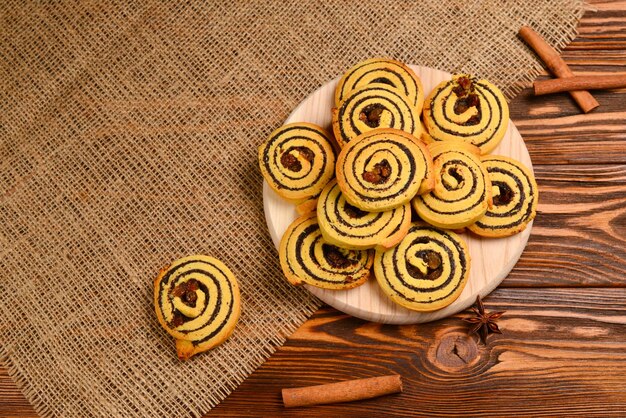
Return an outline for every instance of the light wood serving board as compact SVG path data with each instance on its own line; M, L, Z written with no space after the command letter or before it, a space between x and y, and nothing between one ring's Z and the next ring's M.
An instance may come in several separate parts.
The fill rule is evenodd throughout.
M440 310L426 313L411 311L392 302L381 291L374 277L363 285L354 289L342 291L326 290L307 285L309 291L334 308L356 317L375 322L395 324L407 324L428 322L446 317L466 309L474 303L478 294L484 297L497 287L513 268L525 248L532 226L532 222L524 231L511 237L495 239L480 238L469 233L462 234L469 247L471 259L470 275L467 284L459 298L450 305ZM322 126L331 134L331 110L334 92L338 78L322 86L308 97L294 110L285 123L300 122L309 122ZM265 214L269 232L277 249L282 235L289 225L297 216L294 205L282 199L264 181L263 190ZM504 138L492 154L509 156L520 161L532 170L532 163L523 139L511 121ZM421 79L425 90L425 96L440 82L452 78L449 73L425 67L410 65Z

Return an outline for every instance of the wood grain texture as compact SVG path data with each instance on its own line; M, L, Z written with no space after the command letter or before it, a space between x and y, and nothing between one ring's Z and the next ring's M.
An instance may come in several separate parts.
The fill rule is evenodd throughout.
M519 416L624 416L626 409L626 259L624 242L626 230L626 89L593 92L601 107L583 116L567 93L535 98L527 88L511 104L511 116L525 139L533 161L541 193L539 212L527 247L515 269L486 301L487 310L508 310L499 322L505 335L491 336L486 347L465 336L466 324L455 317L425 325L384 326L360 321L328 308L322 309L296 332L287 343L208 416L365 416L450 415L454 414L500 416L510 413ZM587 12L579 25L579 36L561 54L575 74L626 73L626 1L590 1L596 12ZM406 393L361 402L286 411L280 407L280 389L389 373L403 374ZM7 368L0 365L0 416L33 417L37 416L7 373Z
M542 97L535 97L529 87L514 99L511 105L511 117L520 131L525 140L535 166L547 164L626 164L626 109L623 105L626 101L626 89L600 90L593 92L594 97L599 101L600 107L588 114L582 114L575 103L566 92ZM579 25L579 36L564 49L562 56L575 75L610 74L626 72L626 1L590 1L590 8L597 10L585 13ZM538 79L552 78L546 73Z
M34 409L26 399L15 383L8 374L7 366L4 362L0 361L0 417L23 417L25 418L38 417Z
M328 308L321 309L292 336L289 341L208 416L320 416L365 416L382 412L387 416L426 416L475 415L492 411L497 415L510 414L533 416L551 416L557 413L584 416L619 416L626 408L626 342L626 289L498 289L485 300L487 310L506 310L499 323L504 335L490 335L487 346L480 345L476 336L467 336L467 324L461 320L465 312L434 323L415 325L384 325L363 321ZM331 383L336 381L381 375L398 372L404 379L404 393L360 402L286 410L279 395L282 388ZM37 416L24 399L3 399L0 415Z
M341 314L331 309L322 309L292 336L289 342L212 412L216 416L244 416L252 412L260 416L371 416L378 412L390 416L436 416L492 414L500 416L507 414L534 416L549 416L557 413L582 416L619 414L626 410L626 343L623 339L626 327L626 290L588 289L499 289L486 299L487 310L507 310L499 322L504 335L490 335L487 346L477 344L477 338L466 336L467 324L460 320L461 314L435 323L399 326L374 324ZM322 406L291 411L283 409L279 397L280 388L329 383L345 379L376 376L388 373L400 373L404 383L404 393L356 403Z
M518 263L501 285L505 287L525 286L536 287L546 287L565 286L569 287L592 286L626 287L626 165L543 165L534 167L540 195L537 215L528 244Z

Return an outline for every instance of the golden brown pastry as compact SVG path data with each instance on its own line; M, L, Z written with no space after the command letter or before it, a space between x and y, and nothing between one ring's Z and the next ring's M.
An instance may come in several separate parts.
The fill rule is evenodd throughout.
M491 184L487 172L480 159L478 148L470 144L456 141L447 141L430 144L429 148L434 161L435 188L429 193L416 196L412 203L418 215L425 221L437 227L449 229L460 229L473 223L484 215L491 203Z
M335 107L339 107L341 103L352 91L373 83L380 83L388 85L398 90L406 96L409 102L415 109L418 115L422 109L424 93L422 84L420 79L410 67L398 61L385 58L373 58L361 62L355 65L346 72L339 81L335 91L334 99Z
M419 222L412 224L406 236L397 246L385 251L377 251L374 264L375 275L381 289L394 302L409 309L426 312L441 309L456 300L461 293L469 277L470 265L470 255L465 242L454 232L441 229Z
M418 138L411 134L400 130L394 130L394 134L404 137L415 143L419 147L423 157L423 161L426 166L426 171L423 180L417 193L422 194L426 193L433 189L435 182L433 170L433 164L432 157L425 142L422 139ZM373 130L359 136L359 140L370 137L370 136L380 134L379 130ZM423 133L421 138L425 137Z
M210 349L224 342L232 334L240 314L240 296L238 284L232 272L220 260L204 255L193 255L175 261L161 270L154 282L154 301L157 318L162 327L175 339L178 358L185 360L196 354Z
M259 148L258 156L261 173L271 188L280 196L293 202L301 202L312 196L318 195L327 183L334 177L335 155L331 141L327 133L317 125L301 122L281 126L273 132L269 137Z
M292 284L296 285L309 284L320 288L337 290L353 288L362 284L370 277L370 270L373 260L373 252L366 250L347 250L328 243L323 238L317 222L316 212L312 212L297 219L288 227L281 240L279 248L280 263L286 279Z
M493 205L486 213L473 224L468 226L470 230L478 235L489 237L505 237L515 234L524 230L529 222L535 218L538 199L538 189L533 175L521 162L505 156L489 155L482 157L482 161L486 168L492 185Z
M423 114L425 123L430 139L434 141L464 141L475 145L480 148L482 154L486 154L492 151L500 142L504 136L509 122L509 112L508 105L501 91L494 85L486 80L476 78L466 74L454 75L452 80L445 81L436 86L425 100Z
M390 248L398 243L407 233L411 219L411 208L409 202L392 210L381 212L369 212L363 211L349 204L345 199L334 179L325 188L320 196L317 207L317 216L320 229L326 242L343 248L356 249L368 249L378 247L384 249Z
M348 203L364 211L378 212L392 209L401 206L411 200L417 193L426 177L430 156L415 142L393 129L378 129L361 137L345 146L340 153L337 160L336 172L337 182Z
M342 148L358 136L374 129L383 128L393 128L407 132L419 138L422 133L419 115L414 106L410 104L407 97L395 88L383 83L372 83L350 92L348 96L342 101L338 107L331 109L333 129L337 142Z

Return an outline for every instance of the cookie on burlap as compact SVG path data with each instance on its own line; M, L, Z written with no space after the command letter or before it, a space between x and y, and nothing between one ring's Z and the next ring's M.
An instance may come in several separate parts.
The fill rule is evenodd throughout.
M154 303L158 321L167 332L176 339L176 347L178 356L181 360L185 360L196 354L210 349L224 342L232 334L240 315L240 294L235 276L220 260L204 255L195 255L182 258L163 268L154 282Z

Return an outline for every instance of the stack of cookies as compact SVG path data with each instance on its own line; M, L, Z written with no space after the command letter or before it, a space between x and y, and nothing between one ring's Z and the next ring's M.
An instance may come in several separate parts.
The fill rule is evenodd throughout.
M287 124L278 129L259 148L259 164L264 178L278 195L294 203L301 217L295 220L283 235L279 250L281 266L288 281L294 284L308 284L327 289L349 289L364 283L373 273L381 288L392 301L415 311L433 311L449 305L461 294L469 275L470 258L467 246L460 233L468 231L483 237L504 237L522 231L535 216L537 201L537 187L531 172L519 162L507 157L489 154L503 138L508 124L508 106L500 91L488 81L462 74L440 84L425 98L420 78L406 64L388 59L370 59L354 66L345 73L336 86L332 116L332 136L320 127L306 123Z

